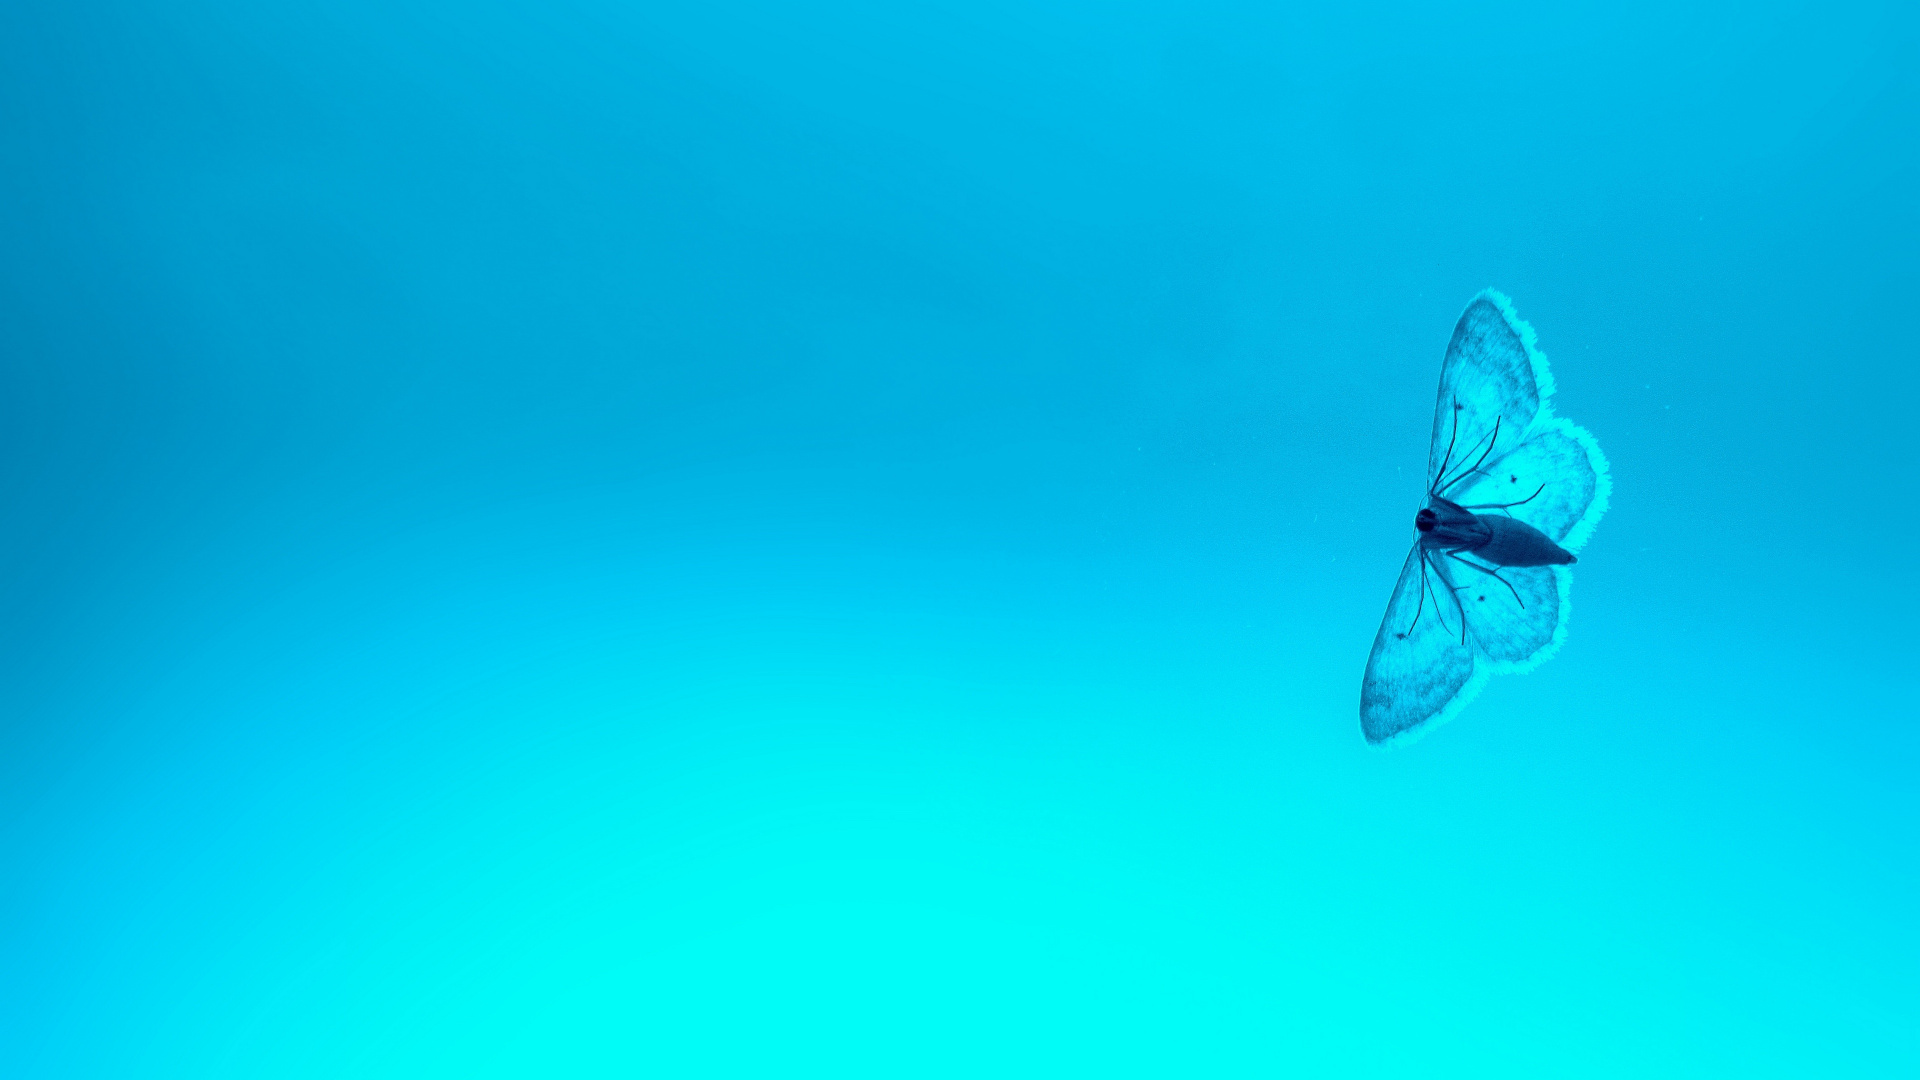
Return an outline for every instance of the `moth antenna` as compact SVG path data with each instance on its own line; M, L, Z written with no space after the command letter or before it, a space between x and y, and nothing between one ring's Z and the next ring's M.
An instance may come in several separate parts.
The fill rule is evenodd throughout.
M1480 471L1480 466L1495 447L1497 442L1501 418L1497 416L1496 421L1486 448L1472 466L1453 479L1440 487L1439 494L1444 494L1446 490L1463 479Z
M1439 484L1436 490L1429 493L1433 495L1439 495L1476 469L1470 468L1448 480L1444 472L1439 479L1444 482ZM1476 440L1466 453L1471 453L1480 446L1480 440ZM1495 434L1497 439L1497 430ZM1496 426L1498 421L1497 417Z
M1436 482L1445 476L1449 465L1457 436L1458 422L1460 407L1456 398L1453 403L1452 430L1450 436L1449 445L1440 467L1436 474ZM1437 490L1430 485L1428 496L1432 497L1438 494Z

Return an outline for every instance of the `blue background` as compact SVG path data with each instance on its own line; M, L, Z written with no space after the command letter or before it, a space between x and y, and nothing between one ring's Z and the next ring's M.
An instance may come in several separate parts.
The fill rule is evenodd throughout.
M1920 1071L1915 528L1920 51L1904 4L836 4L360 1L336 4L11 0L0 15L0 1072L17 1077L1036 1075L1892 1076ZM1614 464L1615 504L1579 564L1569 646L1535 675L1497 680L1459 720L1405 751L1369 751L1357 731L1358 676L1412 531L1439 359L1457 313L1485 285L1508 291L1556 366L1559 411L1594 431Z

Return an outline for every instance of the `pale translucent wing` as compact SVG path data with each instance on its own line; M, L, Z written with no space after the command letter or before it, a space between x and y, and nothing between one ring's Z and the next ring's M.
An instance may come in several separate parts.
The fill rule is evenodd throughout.
M1595 521L1605 508L1607 483L1605 461L1588 433L1561 418L1549 418L1515 448L1482 464L1480 472L1466 479L1448 497L1481 513L1502 512L1491 508L1516 502L1504 512L1536 528L1555 541L1564 543L1592 510Z
M1489 672L1497 674L1528 668L1547 658L1564 635L1566 569L1553 567L1497 567L1497 577L1440 554L1433 557L1450 561L1454 583L1460 587L1457 595L1465 612L1469 637L1475 654L1486 662Z
M1360 711L1363 733L1370 743L1383 743L1415 731L1432 722L1448 718L1467 702L1485 676L1476 677L1473 653L1462 641L1461 624L1444 581L1433 581L1431 590L1423 590L1421 553L1417 544L1408 558L1391 597L1364 673Z
M1483 514L1509 513L1574 552L1584 544L1608 506L1611 488L1607 463L1589 432L1553 414L1549 401L1555 388L1545 357L1534 347L1534 334L1503 295L1488 289L1473 300L1459 320L1444 360L1429 455L1428 491ZM1569 567L1492 567L1463 550L1459 558L1415 546L1400 576L1364 675L1360 718L1368 741L1379 744L1419 734L1455 715L1493 674L1528 670L1553 654L1566 635L1571 575Z
M1542 361L1536 370L1531 328L1516 316L1505 297L1489 289L1475 298L1459 318L1444 359L1436 405L1428 468L1428 489L1441 488L1443 469L1449 478L1460 475L1492 444L1491 459L1519 441L1541 409L1542 401L1553 392Z

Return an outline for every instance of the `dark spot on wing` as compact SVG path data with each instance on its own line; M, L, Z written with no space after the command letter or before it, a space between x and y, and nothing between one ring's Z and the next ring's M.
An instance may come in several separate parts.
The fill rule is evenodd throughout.
M1510 482L1517 482L1517 476L1511 475L1509 476Z
M1480 595L1477 600L1484 602L1486 598L1484 595Z

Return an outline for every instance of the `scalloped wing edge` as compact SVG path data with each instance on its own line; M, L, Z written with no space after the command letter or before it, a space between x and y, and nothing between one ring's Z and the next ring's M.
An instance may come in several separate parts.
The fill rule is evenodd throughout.
M1476 672L1484 665L1491 675L1521 674L1530 672L1557 654L1568 634L1570 610L1571 571L1565 566L1548 567L1554 576L1558 601L1556 626L1548 641L1523 660L1504 662L1490 661L1476 654Z
M1399 749L1417 742L1455 717L1471 703L1491 679L1494 672L1489 670L1482 659L1476 655L1474 670L1462 687L1447 704L1430 718L1417 725L1380 740L1363 739L1370 747L1381 750Z
M1555 431L1569 437L1584 450L1595 477L1594 494L1582 515L1558 542L1565 549L1576 554L1587 544L1601 519L1610 507L1612 484L1609 463L1593 435L1584 428L1563 417L1549 414L1529 432L1529 436L1538 431Z
M1556 391L1556 385L1545 355L1538 347L1536 333L1529 323L1518 315L1510 298L1496 289L1489 287L1474 296L1467 307L1483 299L1488 300L1498 309L1509 326L1521 340L1528 356L1536 384L1536 388L1544 412L1548 401Z
M1495 676L1528 673L1556 655L1567 638L1571 609L1570 601L1571 573L1564 567L1550 567L1554 575L1558 597L1558 613L1555 629L1550 639L1526 659L1512 662L1494 662L1475 652L1473 673L1452 699L1432 717L1418 725L1382 740L1365 740L1369 746L1382 750L1395 749L1413 744L1455 717L1469 705Z
M1557 388L1548 359L1537 343L1537 333L1529 323L1518 315L1509 297L1493 288L1486 288L1474 297L1474 302L1484 299L1492 303L1521 341L1526 351L1539 394L1540 406L1521 441L1540 431L1553 430L1566 435L1582 447L1595 474L1596 483L1594 496L1582 516L1559 542L1562 547L1577 554L1591 537L1600 519L1610 507L1612 484L1609 462L1592 434L1579 425L1555 413L1551 400Z

